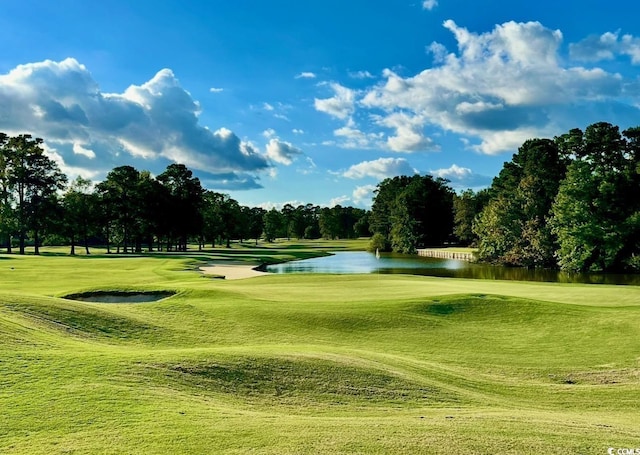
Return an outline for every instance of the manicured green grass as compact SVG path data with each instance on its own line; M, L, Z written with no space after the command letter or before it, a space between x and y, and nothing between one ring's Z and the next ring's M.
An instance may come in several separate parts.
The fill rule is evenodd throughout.
M610 447L640 447L640 287L445 279L395 275L278 275L231 281L208 278L197 272L198 265L221 260L258 264L321 254L331 243L285 241L253 249L250 244L186 254L170 253L123 257L103 254L67 258L63 249L47 249L42 257L0 255L0 454L98 453L411 453L566 453L603 454ZM122 304L84 303L63 298L67 295L96 290L177 292L174 296L152 303ZM340 248L355 248L359 244L346 242Z

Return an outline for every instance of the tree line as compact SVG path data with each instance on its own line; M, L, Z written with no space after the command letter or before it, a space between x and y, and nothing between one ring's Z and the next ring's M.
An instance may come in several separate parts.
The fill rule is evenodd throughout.
M371 236L370 249L411 253L421 247L461 244L477 247L479 261L515 266L560 268L569 271L640 271L640 126L620 132L617 126L602 122L588 126L585 130L575 129L552 139L540 138L526 140L486 190L455 193L446 179L418 175L387 178L376 186L371 211L338 205L331 208L312 205L285 205L281 210L242 206L228 195L207 190L184 164L171 164L157 177L129 166L114 167L97 186L79 177L71 183L42 149L42 140L24 134L12 138L0 132L0 246L11 252L15 238L21 254L28 240L34 245L36 254L43 239L56 244L70 244L73 255L77 245L106 245L108 251L125 252L147 250L185 251L189 243L230 245L231 240L293 238L351 238Z
M538 138L525 141L488 188L477 192L466 190L459 194L453 193L446 180L426 176L400 176L384 180L377 187L370 217L370 226L373 234L369 249L412 253L418 247L459 244L477 247L478 259L483 262L512 266L558 268L572 272L640 272L640 126L620 132L619 127L603 122L589 125L585 130L575 129L552 139Z
M480 260L499 264L532 267L551 267L573 272L640 271L640 127L630 128L622 132L612 124L601 122L590 125L584 130L574 129L553 139L532 139L525 142L504 166L489 188L478 192L466 191L454 199L455 235L463 242L477 246Z
M170 164L161 175L154 177L147 171L140 171L131 166L120 166L111 170L98 185L80 177L70 182L54 161L43 152L42 139L25 134L12 137L0 132L0 247L11 253L16 246L22 255L27 245L33 245L36 255L42 243L70 245L70 253L75 254L77 246L83 246L88 254L92 245L106 246L108 252L140 252L144 250L186 251L188 243L196 243L200 246L222 244L229 246L232 240L265 239L270 242L278 238L351 238L368 235L368 212L359 208L337 206L323 208L310 204L295 206L287 204L280 210L243 206L228 195L204 189L199 179L183 164Z

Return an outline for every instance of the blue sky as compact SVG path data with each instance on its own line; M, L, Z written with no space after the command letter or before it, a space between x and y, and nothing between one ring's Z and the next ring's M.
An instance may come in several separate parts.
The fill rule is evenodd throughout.
M100 2L23 0L2 2L0 26L0 131L10 134L29 133L45 138L47 152L71 178L80 175L99 182L112 167L128 164L158 175L173 161L188 165L207 188L228 193L244 205L269 207L292 203L337 204L369 207L375 185L386 177L417 172L446 177L456 189L485 187L525 139L535 137L550 137L603 120L624 128L640 125L640 30L637 24L638 2L564 1L515 2L443 0L257 1L135 1L107 0Z

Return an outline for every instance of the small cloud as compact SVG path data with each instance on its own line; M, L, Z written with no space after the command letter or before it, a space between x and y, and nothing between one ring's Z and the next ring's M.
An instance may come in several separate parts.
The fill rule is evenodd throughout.
M224 91L224 89L222 88L212 87L208 90L212 93L219 93Z
M422 4L422 8L426 10L432 10L438 5L438 1L436 0L424 0Z
M314 99L314 105L316 110L326 113L334 117L344 120L348 118L354 111L355 107L355 91L346 87L344 87L337 83L331 83L330 86L334 92L334 96L326 99Z
M461 167L455 164L453 164L450 168L431 171L431 174L438 177L447 178L461 179L468 178L472 173L471 169L467 168Z
M426 48L426 52L432 54L434 63L439 64L444 63L446 59L446 55L448 54L447 48L442 44L437 42L433 42L428 46Z
M432 139L424 136L422 132L424 120L420 115L411 116L403 113L396 112L377 120L378 124L386 127L395 129L395 135L387 137L387 146L390 150L398 152L412 152L419 151L435 150L439 149Z
M274 161L286 165L290 165L297 155L303 155L303 152L288 142L282 141L276 138L272 138L266 146L266 155Z
M367 177L382 179L399 175L411 175L419 172L403 158L382 158L372 161L365 161L352 166L346 171L341 176L352 179L359 179Z
M302 79L300 78L309 79L313 79L317 77L315 73L311 72L302 72L295 76L295 79Z
M630 57L633 64L640 64L640 38L627 34L620 37L620 31L614 32L607 32L599 36L595 35L590 36L577 43L571 43L569 47L570 55L573 59L590 62L614 59L618 55L626 55Z
M266 102L264 103L263 104L263 109L267 111L273 111L275 108L270 104Z
M353 192L352 197L353 202L359 205L372 206L373 193L376 188L376 185L365 185L356 187Z
M317 167L315 163L312 159L311 157L306 157L307 165L307 167L298 169L297 172L301 173L303 175L309 175L315 173L316 173L316 169Z
M255 206L264 209L268 211L273 209L280 210L286 205L290 205L294 207L297 207L301 205L306 205L302 201L294 200L279 202L275 202L269 201L260 203Z
M96 156L95 152L92 150L84 148L82 145L77 142L73 144L73 150L74 154L79 155L81 155L91 159L95 158Z
M276 131L274 129L270 128L264 131L263 131L262 135L266 138L271 138L275 136L276 135Z
M465 189L470 188L477 189L486 187L491 183L492 177L476 174L471 169L452 164L452 166L448 168L435 170L430 171L431 175L449 180L452 188L457 189Z
M273 115L275 116L274 117L282 120L289 121L291 120L286 116L287 115L277 113Z
M334 130L334 136L344 139L338 144L341 148L352 149L369 149L378 147L379 148L384 146L381 143L381 138L383 137L383 133L366 133L358 129L355 123L350 117L349 120L345 126Z
M353 78L354 79L372 79L376 77L373 74L368 71L358 71L354 72L350 72L348 73L349 77Z
M295 134L299 134L300 135L304 134L304 130L300 129L295 129L295 128L291 131Z
M342 205L350 201L349 197L345 195L344 195L331 199L331 200L329 204L329 207L333 207L337 205Z
M259 182L259 178L254 175L246 173L231 172L219 174L208 173L201 179L204 187L209 189L222 191L233 190L240 190L259 189L264 187Z

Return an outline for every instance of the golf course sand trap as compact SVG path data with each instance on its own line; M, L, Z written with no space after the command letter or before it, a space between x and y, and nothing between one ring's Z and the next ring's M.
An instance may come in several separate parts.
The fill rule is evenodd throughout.
M255 269L255 266L249 265L227 264L223 265L214 265L199 267L200 271L206 275L217 275L229 280L250 278L267 274L267 272L263 272Z
M89 302L102 303L143 303L154 302L174 295L174 293L165 291L151 292L120 292L98 291L64 296L67 299Z

